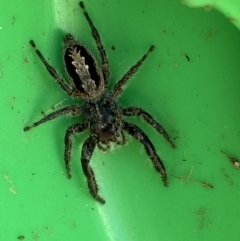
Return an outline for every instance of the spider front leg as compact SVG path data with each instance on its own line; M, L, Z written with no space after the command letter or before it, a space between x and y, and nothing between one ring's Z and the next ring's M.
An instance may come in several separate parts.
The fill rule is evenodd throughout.
M108 82L108 78L110 73L109 67L109 63L107 58L106 53L101 41L100 36L90 17L89 16L88 12L86 10L83 2L81 0L79 4L83 11L85 17L92 31L92 35L96 43L98 50L99 51L102 62L102 67L105 83L106 86Z
M130 107L122 109L123 113L123 115L128 116L139 116L141 117L153 127L161 134L163 135L166 140L170 143L173 148L176 148L176 146L169 135L166 131L163 126L158 123L152 116L140 108L134 107Z
M45 66L48 71L61 87L64 91L65 91L71 96L73 89L69 87L56 71L47 61L42 54L37 48L35 43L32 39L29 43L33 48L38 56Z
M72 105L73 106L68 106L66 107L53 112L47 115L38 121L33 123L32 125L28 126L23 129L24 131L28 131L33 128L38 126L46 122L57 118L62 115L68 114L75 115L80 115L82 111L80 110L82 109L76 106Z
M149 55L155 48L153 45L151 45L147 53L143 55L143 56L135 65L131 67L128 71L117 83L114 87L113 92L113 94L112 94L115 99L119 97L121 94L123 90L123 87L131 77L138 69L143 63L147 58Z
M119 137L121 138L117 138L116 143L119 145L125 145L126 143L126 139L125 135L123 131L121 131L121 135Z
M65 164L67 172L67 175L70 180L71 177L71 169L70 164L71 154L72 146L72 142L71 138L73 134L83 132L87 127L83 124L77 124L70 126L67 130L65 136L65 149L64 156Z
M84 142L82 149L82 154L81 158L82 168L85 175L87 179L89 189L90 193L93 197L95 199L101 203L102 204L106 203L105 202L105 200L101 197L98 194L99 189L96 181L94 173L92 169L89 164L94 150L96 146L97 142L95 138L91 136Z
M107 141L107 143L97 142L97 145L100 150L104 152L105 152L110 149L110 145Z
M125 122L124 123L124 130L129 134L134 137L137 141L141 142L144 146L145 150L147 154L150 158L156 170L161 174L163 183L164 183L164 186L167 186L167 176L165 168L163 163L157 153L152 143L144 132L138 127L136 125Z

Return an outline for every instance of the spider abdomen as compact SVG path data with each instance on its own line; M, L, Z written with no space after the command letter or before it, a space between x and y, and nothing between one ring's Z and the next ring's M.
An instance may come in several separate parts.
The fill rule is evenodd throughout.
M93 99L99 96L103 93L104 89L104 79L102 71L99 67L96 60L92 54L86 47L75 40L73 38L70 34L66 34L64 38L65 42L64 56L64 62L65 66L70 78L74 84L78 92L79 97L86 100Z

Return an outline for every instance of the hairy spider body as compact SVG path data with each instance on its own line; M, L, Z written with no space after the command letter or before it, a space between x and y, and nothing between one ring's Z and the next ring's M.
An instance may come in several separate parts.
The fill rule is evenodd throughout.
M122 123L123 125L122 119L122 115L121 110L116 103L110 94L107 91L103 96L96 101L88 102L85 103L83 110L84 122L90 131L91 135L93 135L97 140L103 144L108 144L108 142L116 142L117 138L121 137ZM94 112L94 117L93 115Z
M151 45L149 49L136 64L131 67L123 77L119 80L111 91L107 90L108 84L108 80L110 72L107 57L97 30L85 9L83 2L79 4L90 27L100 55L102 63L101 68L92 54L84 45L77 41L69 34L64 35L65 48L64 46L63 60L66 70L69 76L69 83L63 80L53 67L47 61L42 54L37 48L33 39L29 42L48 71L67 94L75 99L84 101L81 105L78 104L65 107L55 111L35 122L31 125L24 128L25 132L46 122L67 114L83 116L83 123L78 123L71 126L67 129L65 136L65 146L64 157L68 178L71 178L71 173L70 164L72 144L72 136L89 129L90 135L84 142L82 147L81 160L82 168L87 180L90 193L96 200L103 204L106 202L99 194L98 187L93 170L89 164L93 153L96 146L103 151L107 150L111 142L124 145L126 142L124 131L143 144L146 152L153 164L156 170L161 174L164 185L167 186L167 176L165 168L152 143L148 137L137 125L126 122L123 117L126 116L140 116L149 124L157 130L170 144L175 149L175 145L164 128L145 111L140 108L134 107L123 108L118 105L116 101L118 97L122 94L123 87L131 77L138 69L147 58L150 53L155 49Z
M97 61L88 49L83 45L77 41L75 41L71 35L67 34L64 38L65 43L64 58L64 63L68 74L71 81L75 86L75 91L78 91L71 94L75 96L73 97L78 97L87 100L97 99L96 98L102 95L103 91L105 90L104 85L104 79L102 71L98 65Z

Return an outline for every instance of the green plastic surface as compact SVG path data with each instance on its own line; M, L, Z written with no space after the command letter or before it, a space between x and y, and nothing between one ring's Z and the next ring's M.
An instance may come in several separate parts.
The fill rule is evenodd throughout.
M182 0L182 4L183 3L191 7L204 7L206 11L209 11L213 9L217 9L223 13L228 19L231 22L238 28L240 29L240 1L238 0Z
M153 0L149 1L85 1L86 8L98 29L109 58L111 72L110 87L143 55L151 44L155 45L156 49L129 83L119 102L122 106L138 106L143 108L154 116L168 131L178 144L175 150L153 129L140 120L132 118L127 119L142 127L153 142L166 167L169 177L169 187L165 188L140 144L128 137L128 145L105 153L96 149L91 164L95 171L102 195L107 200L104 206L95 202L88 192L86 181L79 163L81 144L88 134L75 136L72 161L72 180L67 180L63 158L65 129L77 120L66 117L62 117L25 133L23 127L42 117L41 110L48 114L52 105L62 102L62 106L73 103L49 75L29 44L29 39L34 39L39 48L52 65L65 77L62 59L62 39L64 34L68 32L81 41L97 56L97 51L88 25L78 5L78 1L29 0L12 2L1 0L0 35L0 91L1 115L0 138L0 240L8 241L17 240L24 237L24 240L94 240L180 241L239 240L239 229L240 173L221 152L221 150L240 158L239 144L240 126L240 48L240 34L237 28L223 15L215 10L207 11L202 8L190 8L178 1ZM214 188L204 187L204 183L211 184Z

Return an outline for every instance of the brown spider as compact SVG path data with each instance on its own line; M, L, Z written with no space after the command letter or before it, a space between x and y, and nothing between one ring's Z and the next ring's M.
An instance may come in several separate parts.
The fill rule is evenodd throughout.
M106 151L109 147L110 142L114 142L120 145L124 145L126 141L124 131L131 135L138 141L142 143L156 170L161 174L164 186L167 186L167 177L164 165L147 135L137 126L129 123L123 120L123 116L140 116L153 127L175 148L175 145L166 131L152 116L140 108L134 107L123 108L118 106L116 102L117 98L122 94L123 87L127 82L130 77L134 74L154 49L151 45L149 49L135 65L130 68L127 72L117 83L111 91L107 91L109 74L109 66L105 51L101 42L99 34L88 14L82 1L79 4L90 27L100 55L102 63L102 69L92 54L83 44L75 40L69 33L64 36L65 47L64 50L64 64L69 76L70 84L64 81L56 71L47 61L42 54L37 48L33 40L29 41L31 45L40 59L43 63L48 71L67 94L78 101L83 100L84 103L65 107L51 113L31 125L24 128L25 132L39 125L65 114L78 115L82 115L84 119L83 123L78 123L71 126L67 129L65 136L65 151L64 156L68 178L71 178L70 162L73 134L89 130L90 135L83 143L81 158L82 169L87 179L90 193L96 200L103 204L106 202L98 193L99 189L92 169L89 164L91 157L96 146L102 151Z

